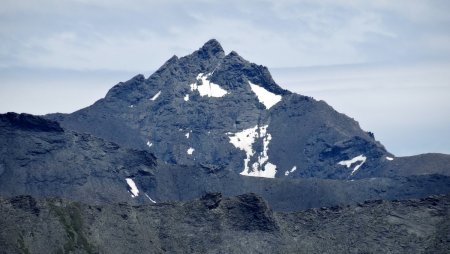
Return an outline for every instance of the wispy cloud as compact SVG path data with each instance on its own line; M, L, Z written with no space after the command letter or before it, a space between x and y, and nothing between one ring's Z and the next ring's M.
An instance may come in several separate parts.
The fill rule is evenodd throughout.
M209 38L218 38L226 48L236 50L252 60L273 67L364 63L376 61L389 61L401 59L446 58L450 57L450 19L445 11L450 5L448 1L258 1L132 1L55 1L51 0L35 1L16 1L4 0L0 12L1 66L35 66L62 67L76 69L124 69L140 71L155 68L174 53L184 55L196 48Z

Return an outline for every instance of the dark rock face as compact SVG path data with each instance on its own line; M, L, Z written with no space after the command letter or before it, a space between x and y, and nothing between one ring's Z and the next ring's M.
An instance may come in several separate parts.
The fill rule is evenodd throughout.
M132 200L126 190L126 178L136 178L151 183L153 178L151 169L156 166L156 158L148 152L123 149L114 144L89 135L59 130L58 124L38 117L27 115L8 114L8 116L0 115L0 125L4 126L0 132L0 144L2 148L0 152L0 194L8 196L15 195L32 195L38 197L60 196L93 203L116 201L128 201ZM24 128L24 123L33 123ZM22 119L19 121L12 121L8 119Z
M11 203L13 208L15 209L19 209L31 214L33 214L37 216L39 216L40 209L37 206L36 200L30 196L17 196L13 198L11 198Z
M30 197L19 197L12 199L0 199L0 216L2 253L52 253L63 252L88 253L283 253L448 253L450 249L450 200L449 196L437 196L420 200L398 201L377 201L361 203L355 206L323 208L291 213L272 212L261 198L252 194L222 199L216 208L210 209L204 205L204 200L196 200L185 203L170 203L139 206L133 206L122 204L106 204L98 206L91 206L59 199L35 200ZM30 202L30 199L41 212L36 215L33 210L20 208L21 204Z
M222 199L222 194L220 193L208 193L203 196L202 197L201 199L205 205L208 209L214 209L218 207Z
M279 230L278 226L272 213L265 201L261 198L253 194L244 194L246 195L237 196L237 201L232 203L224 202L224 207L226 212L226 216L229 223L233 229L240 231L250 231L275 232Z
M289 178L306 178L310 177L336 179L353 179L371 177L387 165L386 156L391 156L380 143L373 139L373 135L362 130L356 121L334 110L324 102L289 92L278 86L272 78L267 68L247 61L234 52L226 55L217 40L210 40L201 48L190 55L179 58L175 56L170 59L158 70L147 79L140 74L126 82L120 83L112 88L105 97L89 107L68 115L60 114L47 115L47 118L60 122L63 127L80 132L86 132L126 147L151 151L158 158L166 162L181 165L211 165L235 172L268 177ZM354 173L355 163L350 168L337 163L354 158L363 154L367 159ZM259 98L255 85L273 98L277 97L281 100L272 106L265 105Z
M43 132L63 132L63 130L57 122L53 121L47 120L43 118L27 114L16 114L11 112L9 113L0 115L0 128L14 128L23 130Z

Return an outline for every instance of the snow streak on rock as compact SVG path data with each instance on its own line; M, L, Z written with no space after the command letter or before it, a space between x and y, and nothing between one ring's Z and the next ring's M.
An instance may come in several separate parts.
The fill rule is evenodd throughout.
M339 165L342 165L348 167L346 168L350 168L352 165L353 164L357 162L361 162L361 163L356 165L353 169L351 173L352 176L365 162L367 158L363 155L359 155L350 160L342 161L338 162Z
M126 178L126 181L129 187L130 187L131 197L133 197L133 198L138 196L139 195L139 191L134 181L130 178Z
M155 203L157 202L150 197L149 196L147 193L144 193L147 198L153 203Z
M201 73L197 75L197 82L190 84L191 90L192 91L198 90L199 94L203 97L203 96L214 97L222 97L227 94L227 91L223 89L217 84L213 83L209 81L209 77L213 74L211 73L205 74ZM202 85L197 85L197 83L198 82L202 83L200 84Z
M158 93L153 96L150 100L154 101L160 96L161 92L160 90Z
M267 131L268 125L260 127L256 125L255 127L249 128L236 133L227 133L229 137L231 143L237 148L245 152L247 157L244 160L244 170L239 174L244 175L258 177L274 178L276 173L276 165L269 162L268 151L269 144L272 137ZM252 164L252 168L250 170L249 164L253 157L254 159L255 152L253 149L253 143L258 139L262 139L263 143L263 150L258 155L255 162Z

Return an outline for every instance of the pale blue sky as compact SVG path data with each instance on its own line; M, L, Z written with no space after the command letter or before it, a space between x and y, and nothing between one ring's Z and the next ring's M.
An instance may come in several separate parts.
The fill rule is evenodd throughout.
M110 87L139 73L147 76L174 54L181 56L191 53L210 38L218 38L227 52L234 50L250 61L267 66L271 69L275 79L282 87L326 101L338 110L358 120L363 128L374 132L377 138L395 155L409 155L426 152L439 152L450 153L450 50L450 1L442 0L353 1L337 0L296 1L290 0L268 1L173 1L39 0L2 0L0 14L0 112L12 111L39 114L54 112L70 112L90 104L103 96Z

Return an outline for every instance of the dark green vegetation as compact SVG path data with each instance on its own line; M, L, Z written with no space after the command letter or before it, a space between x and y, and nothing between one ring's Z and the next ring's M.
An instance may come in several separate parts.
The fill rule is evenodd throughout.
M72 252L78 249L82 249L85 253L94 253L88 241L84 235L83 231L83 219L81 216L80 205L76 203L70 203L65 206L61 206L61 204L49 203L50 210L54 212L58 218L60 222L64 227L67 237L67 241L64 245L64 251L60 250L56 252L67 253Z

